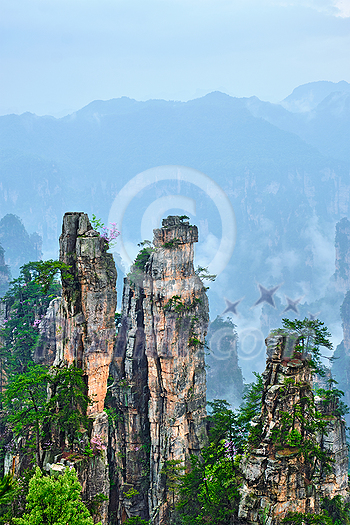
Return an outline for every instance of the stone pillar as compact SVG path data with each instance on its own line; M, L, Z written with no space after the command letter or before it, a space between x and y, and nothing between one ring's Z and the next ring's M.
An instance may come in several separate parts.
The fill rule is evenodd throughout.
M335 249L336 249L335 268L335 288L339 291L346 293L350 288L350 221L346 218L344 218L336 224Z
M163 219L162 228L154 231L154 246L144 267L134 266L125 284L123 302L122 324L119 331L114 362L116 369L116 383L114 394L124 415L124 426L125 446L123 454L126 462L121 462L120 469L124 472L120 492L119 518L138 515L146 519L151 516L153 524L167 523L174 503L174 494L168 484L166 472L168 468L188 465L190 454L199 454L201 446L206 440L205 418L206 414L206 390L204 348L208 322L208 301L203 283L195 273L193 265L194 244L198 239L197 227L191 226L176 216ZM134 505L124 495L132 485L140 494L134 496ZM145 480L143 488L138 482L141 478ZM139 478L140 468L143 474Z
M93 399L93 404L89 411L91 415L103 412L110 364L112 359L115 340L115 327L114 318L117 298L115 285L117 274L112 254L106 253L107 246L106 242L97 232L93 230L87 215L83 213L66 213L63 220L63 226L60 238L60 260L70 266L71 278L63 279L62 298L59 317L62 322L56 326L57 351L55 365L66 363L73 364L84 370L87 378L88 394Z
M312 372L308 360L299 355L288 355L286 338L281 335L267 338L266 342L268 355L266 369L263 375L264 383L261 413L254 422L257 436L255 442L251 443L242 461L243 484L241 490L242 496L239 509L239 517L245 525L261 524L276 525L290 512L313 513L320 513L320 496L327 495L332 497L336 495L347 496L347 461L343 458L347 455L344 422L337 416L324 414L324 418L328 423L328 436L307 434L296 418L294 428L321 446L335 461L330 475L317 468L313 471L312 465L300 455L298 446L280 445L274 438L274 433L283 427L283 417L295 414L295 408L305 405L305 400L311 404L316 402L312 388Z
M77 367L83 369L86 379L88 394L93 402L88 414L94 419L91 438L98 437L107 447L108 439L108 418L104 408L110 364L112 360L115 340L116 279L117 274L112 254L106 253L107 243L92 227L86 214L82 213L66 213L63 220L62 233L60 237L60 260L70 266L69 272L72 277L62 279L62 298L56 318L56 351L55 366L69 365L73 364ZM109 470L106 451L102 450L99 457L93 458L86 469L80 473L84 499L91 499L99 493L109 497ZM108 500L101 505L101 525L107 525L108 517Z

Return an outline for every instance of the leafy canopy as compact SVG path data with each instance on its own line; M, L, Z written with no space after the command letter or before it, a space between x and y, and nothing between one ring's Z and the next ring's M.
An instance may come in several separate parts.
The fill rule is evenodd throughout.
M69 524L80 525L93 525L93 520L88 510L81 500L81 487L74 469L67 468L64 473L57 478L49 476L43 476L41 470L37 467L34 475L29 483L29 490L27 498L26 513L20 518L13 518L14 525L65 525Z
M92 400L88 396L86 392L86 385L84 381L84 371L74 366L65 366L62 368L57 367L52 369L49 379L51 394L50 398L47 402L48 419L51 427L51 433L58 432L65 435L71 447L79 435L82 429L86 429L89 427L91 420L87 415L87 407L92 404Z
M301 356L309 359L310 364L315 372L321 376L325 376L325 371L321 361L321 352L320 348L325 348L329 350L334 349L330 340L331 335L324 323L318 320L311 320L307 318L301 321L296 319L292 320L284 318L282 321L283 328L275 330L271 333L282 334L287 336L289 340L289 345L291 345L292 353L290 357Z
M71 449L80 436L83 429L87 429L90 424L90 420L86 413L91 401L87 395L82 370L72 366L60 368L56 367L49 372L40 365L30 365L25 373L17 375L9 384L2 397L5 416L5 421L17 436L26 439L28 453L33 447L36 453L37 463L41 468L44 454L41 443L49 432L51 438L58 436L61 442L56 445L63 446L67 437ZM47 393L49 387L52 395L48 398Z
M51 300L59 295L61 287L56 275L60 270L66 278L70 278L69 267L63 263L51 260L47 261L30 262L21 267L19 278L12 280L9 289L3 299L6 309L6 317L4 326L0 331L2 342L0 356L4 361L7 375L25 372L29 364L33 363L33 355L39 339L39 324L41 319L45 314Z

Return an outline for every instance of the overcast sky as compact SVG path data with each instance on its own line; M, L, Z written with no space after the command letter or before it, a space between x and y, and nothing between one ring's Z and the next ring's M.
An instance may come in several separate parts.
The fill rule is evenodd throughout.
M260 99L277 102L286 97L298 85L317 80L350 81L350 0L68 0L1 0L0 13L0 114L29 112L62 116L79 109L93 100L126 96L140 100L155 98L186 100L217 90L239 97L257 95Z

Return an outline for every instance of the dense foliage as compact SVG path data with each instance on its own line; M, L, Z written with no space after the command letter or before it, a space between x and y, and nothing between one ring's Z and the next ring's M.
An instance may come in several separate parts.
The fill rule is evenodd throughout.
M10 287L4 298L6 309L6 319L0 334L2 338L1 359L1 371L6 387L1 394L0 447L2 458L6 452L20 453L24 465L36 464L42 469L46 451L56 454L68 449L82 459L93 456L101 451L104 444L89 442L90 420L87 416L87 407L92 402L88 397L83 370L70 366L57 367L49 369L35 364L34 356L40 335L39 330L40 320L44 315L51 299L60 294L61 285L57 278L57 272L61 272L65 279L70 279L69 267L59 261L39 261L26 264L21 269L19 277L10 283ZM11 492L6 501L0 499L0 523L36 523L32 517L26 521L14 521L23 515L25 498L28 493L33 472L30 468L25 471L22 467L20 477L14 481ZM32 486L31 502L35 491L39 490Z
M208 418L209 443L202 451L202 457L191 456L191 470L178 480L178 499L177 514L174 520L176 524L189 525L208 523L215 525L229 525L237 515L240 497L239 489L241 484L240 460L243 454L259 444L261 430L257 416L260 414L263 388L263 378L256 373L256 382L249 386L244 396L244 401L239 410L233 412L225 401L216 400L209 404L211 412ZM293 413L281 413L281 425L276 427L273 436L274 445L278 448L289 446L296 447L306 469L305 476L311 481L316 472L324 472L330 469L332 461L316 440L316 436L326 432L326 418L316 405L309 385L298 385L293 381L286 380L280 394L287 396L293 395L293 389L300 389L301 402L295 405ZM320 321L292 321L284 319L282 332L292 343L290 359L303 356L309 360L315 374L320 372L324 377L324 367L321 362L321 347L330 348L329 333ZM320 515L310 514L290 513L283 523L311 525L315 524L334 525L346 524L350 518L349 508L339 497L323 501L323 509ZM329 380L329 388L318 388L317 394L325 412L343 416L347 408L338 399L343 393L334 387L335 381ZM265 518L261 516L262 524Z
M38 466L35 472L29 471L13 486L9 479L4 478L4 490L10 488L6 498L0 501L0 523L36 525L42 523L61 525L72 522L83 525L93 524L93 520L80 497L81 488L74 472L68 470L57 478L42 475L42 470L45 451L67 451L76 462L92 458L104 449L104 444L98 440L88 442L90 421L86 414L88 406L93 401L88 398L82 370L73 366L47 369L34 364L33 357L39 336L38 325L50 301L61 290L56 275L59 270L69 279L69 268L55 261L24 264L18 279L13 280L5 299L7 318L2 333L1 365L6 377L6 390L2 395L2 428L7 430L3 432L2 449L9 451L22 447L21 454L33 458ZM246 387L241 407L234 411L226 401L216 399L209 403L208 430L208 442L201 452L201 456L192 456L190 468L186 469L179 461L167 461L162 469L167 491L172 496L173 524L188 525L207 523L214 525L230 525L237 515L242 477L240 466L242 455L259 443L261 429L258 420L262 405L263 379L256 373L256 382ZM314 396L308 385L297 385L286 381L281 390L281 395L291 396L295 388L304 388L300 403L295 406L293 413L281 413L281 423L272 435L276 448L287 446L297 447L305 465L308 480L312 480L315 472L330 469L330 461L315 439L316 434L325 432L326 423L314 401ZM282 332L289 340L291 351L290 358L303 356L309 360L315 373L324 375L320 347L331 348L328 331L320 321L301 321L284 319ZM283 523L337 525L349 523L349 509L340 498L322 502L324 507L321 516L290 513ZM338 401L342 392L334 387L335 381L330 381L329 389L319 388L317 392L325 409L341 417L345 412L345 406ZM234 325L217 319L214 329L229 331L231 340L226 333L224 341L229 349L235 336ZM136 268L142 272L152 251L151 246L143 247L136 262ZM172 308L180 315L185 307L175 295L167 308ZM127 520L127 524L147 524L145 520L135 517ZM25 509L17 502L24 501L24 495L28 501Z
M19 277L11 281L9 289L3 299L6 309L6 318L1 333L2 342L0 354L1 366L5 371L9 380L12 375L25 372L29 365L33 363L33 357L39 337L39 328L40 320L45 314L51 299L60 294L61 286L56 276L60 269L69 277L69 268L63 263L56 261L39 261L25 264L21 268Z
M318 320L311 320L307 318L303 320L292 320L285 318L281 320L283 328L275 331L277 334L281 334L287 336L287 353L286 357L290 358L295 357L300 357L307 358L314 372L321 376L325 376L325 369L321 361L321 348L325 348L329 350L334 350L330 339L331 335L324 323Z
M34 474L29 483L29 490L27 498L26 512L21 518L13 518L12 523L16 525L65 525L69 523L76 525L93 525L93 520L88 510L81 500L81 486L77 478L75 470L67 468L64 473L56 478L52 476L44 476L38 466Z
M31 456L33 448L35 452L37 465L42 468L44 454L48 447L64 448L67 443L73 451L74 443L79 443L82 433L87 431L91 420L86 416L87 407L91 402L86 393L86 387L83 377L83 371L73 366L60 368L53 368L49 371L38 365L30 365L25 373L17 375L8 385L2 397L4 421L8 429L12 430L15 436L21 438L23 442L22 454L27 454ZM48 388L51 394L48 398Z
M42 425L47 413L46 403L47 399L47 394L48 374L42 367L33 365L28 367L26 372L22 374L18 374L7 386L2 398L3 412L4 416L3 423L9 429L13 431L14 436L23 438L24 440L22 453L31 455L34 447L37 464L42 468L43 453L41 445L42 431ZM6 449L10 451L16 447L13 438L10 443L7 443Z
M178 490L179 495L178 518L185 525L192 525L207 522L216 525L229 525L237 512L240 498L239 489L241 483L240 460L248 441L252 428L252 419L261 412L262 377L256 373L257 381L249 386L244 396L244 402L238 411L231 410L227 402L222 400L217 400L209 403L210 413L208 420L209 443L202 451L202 457L192 456L191 461L191 470L182 477Z

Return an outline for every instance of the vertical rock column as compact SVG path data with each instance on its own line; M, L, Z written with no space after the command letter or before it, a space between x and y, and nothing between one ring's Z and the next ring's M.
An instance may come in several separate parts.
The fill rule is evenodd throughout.
M315 513L320 512L320 497L327 495L332 497L336 495L347 496L347 464L343 457L347 455L345 433L345 425L338 416L331 416L328 423L328 437L305 435L320 445L335 461L331 475L313 468L311 452L307 462L299 453L298 443L277 445L273 434L283 428L285 418L296 413L295 409L315 401L312 389L312 372L307 359L285 357L286 340L282 335L267 338L267 365L264 374L264 386L261 414L254 423L256 439L244 457L241 465L243 474L242 496L239 509L239 517L245 525L259 524L278 525L288 512ZM295 432L305 432L295 417Z
M58 321L56 318L56 354L55 365L73 364L84 371L89 396L93 402L88 413L94 420L91 438L98 436L106 445L108 440L108 416L103 412L110 364L112 359L115 339L116 278L117 274L112 254L106 253L107 243L92 227L86 214L82 213L66 213L63 220L63 226L60 238L60 260L70 266L71 278L63 279L62 286L62 300L59 308ZM92 462L82 478L84 496L89 499L103 492L107 497L109 492L108 467L106 453L102 451L99 460ZM107 502L102 507L102 524L107 524Z
M110 434L110 470L112 482L110 504L110 524L123 523L127 517L138 516L145 520L149 519L148 493L149 487L150 457L150 439L148 409L149 396L148 379L148 364L145 348L145 336L143 302L144 298L143 287L126 277L124 284L122 307L122 318L118 333L115 356L111 372L114 377L114 383L111 388L112 395L109 399L110 410L116 417L111 421Z
M205 418L206 414L206 392L204 346L208 323L208 304L205 288L193 269L194 244L198 239L197 227L192 226L175 216L163 220L161 229L154 230L154 247L142 273L135 265L126 281L124 292L122 325L118 334L116 363L118 371L119 391L115 393L123 407L125 424L124 479L126 489L121 488L119 517L139 515L146 518L148 513L154 525L167 523L174 504L174 495L169 483L169 470L188 465L190 454L198 454L206 438ZM145 464L145 450L146 458L147 486L137 485L137 491L141 493L133 498L124 497L130 485L135 486L136 470ZM142 407L147 407L147 416L142 413ZM148 491L148 508L146 509L146 491Z
M63 280L62 301L60 307L60 317L63 323L56 328L57 350L55 364L65 363L74 364L78 367L83 368L87 378L88 394L93 400L93 405L90 409L90 414L99 414L103 411L110 365L112 359L115 340L115 326L114 319L116 304L116 280L117 274L112 254L106 253L106 241L92 228L87 215L83 213L66 213L63 220L63 227L60 239L60 260L70 266L71 278Z
M148 263L144 284L145 299L144 304L146 350L148 361L148 381L150 394L149 411L151 451L150 466L150 499L151 517L155 517L155 523L166 523L167 513L172 503L172 495L168 485L166 471L172 464L168 461L179 461L185 466L190 454L198 454L206 436L204 419L206 414L206 391L204 346L208 323L208 301L202 281L195 273L193 267L194 243L198 241L198 228L181 222L178 217L169 217L162 222L162 228L154 231L154 242L155 250Z
M332 498L339 495L347 500L349 498L348 489L348 469L349 457L346 433L346 427L344 418L339 417L336 412L338 402L334 400L326 406L325 406L316 395L315 400L318 410L323 413L324 418L327 423L326 431L324 435L317 437L322 448L333 460L331 471L327 473L323 473L323 476L318 480L317 489L321 498L327 497Z
M5 259L4 254L5 252L3 248L0 243L0 297L2 297L6 292L8 288L10 280L11 280L11 273L10 268L9 266L5 264Z
M346 218L344 218L336 224L335 249L336 249L335 268L335 288L339 291L346 293L350 288L350 221Z

